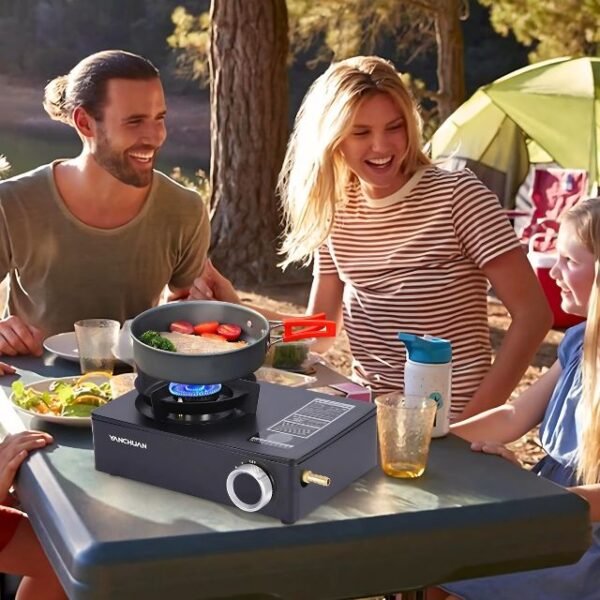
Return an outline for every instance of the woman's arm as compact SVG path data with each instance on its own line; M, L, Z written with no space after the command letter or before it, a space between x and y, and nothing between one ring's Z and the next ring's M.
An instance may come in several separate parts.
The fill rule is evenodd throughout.
M568 489L584 498L590 504L590 517L592 521L600 521L600 484L595 484L593 485L587 485L575 486L568 488Z
M498 297L506 307L511 316L511 323L490 369L461 415L461 419L466 418L505 402L518 383L552 323L552 315L545 297L524 253L521 249L514 249L497 257L484 266L483 270Z
M466 420L451 425L451 432L471 442L479 441L492 442L503 444L515 441L541 422L552 394L562 370L560 363L556 361L551 368L517 398L513 401L478 414Z
M324 275L317 273L314 277L308 302L307 314L325 313L327 319L336 321L336 331L338 335L342 328L343 323L342 318L342 310L344 285L337 275L333 274ZM313 348L316 352L325 353L333 344L336 338L318 338Z

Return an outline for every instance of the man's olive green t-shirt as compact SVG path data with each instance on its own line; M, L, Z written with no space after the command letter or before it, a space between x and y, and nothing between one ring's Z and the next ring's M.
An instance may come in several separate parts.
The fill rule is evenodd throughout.
M210 240L210 225L206 207L197 193L178 184L160 172L155 171L149 195L137 216L125 225L110 229L101 229L84 224L69 211L59 194L53 176L55 162L0 183L0 282L8 272L10 276L9 312L42 329L48 335L73 330L74 321L86 318L108 318L124 321L157 304L165 285L175 288L189 287L203 267Z

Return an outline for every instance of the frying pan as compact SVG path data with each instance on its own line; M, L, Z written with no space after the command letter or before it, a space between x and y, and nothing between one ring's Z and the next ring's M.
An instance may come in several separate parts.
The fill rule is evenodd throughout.
M280 322L270 322L256 311L239 305L214 301L184 301L163 305L147 310L133 319L131 327L134 360L139 370L148 375L158 379L182 383L203 384L222 383L245 376L257 370L263 363L270 344L280 341L286 342L306 338L335 336L335 322L311 318L288 319ZM175 321L187 321L193 324L210 321L235 324L242 328L241 340L248 342L246 346L215 354L186 354L166 351L151 347L140 341L140 335L149 330L160 332L169 331L169 325ZM271 330L283 325L283 334L280 339L271 340Z

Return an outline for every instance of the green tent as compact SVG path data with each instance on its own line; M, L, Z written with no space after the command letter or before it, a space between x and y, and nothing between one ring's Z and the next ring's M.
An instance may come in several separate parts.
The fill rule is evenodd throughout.
M431 157L436 160L450 157L458 165L467 165L498 194L505 207L512 208L517 190L527 175L531 163L554 163L562 168L581 169L588 171L590 186L596 188L599 180L600 160L598 139L600 132L600 58L559 58L537 63L513 72L481 88L440 126L430 141Z

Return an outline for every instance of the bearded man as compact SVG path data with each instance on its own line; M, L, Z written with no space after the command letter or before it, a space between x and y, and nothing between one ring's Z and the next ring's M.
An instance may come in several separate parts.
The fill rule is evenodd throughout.
M72 329L76 320L90 318L128 319L157 304L166 285L175 297L183 295L203 268L210 239L209 218L205 205L197 193L183 187L153 168L157 154L166 138L166 103L158 71L146 58L118 50L95 53L79 62L67 75L56 78L45 87L44 108L51 118L73 126L82 141L82 152L75 158L58 160L0 183L0 280L10 274L9 317L0 321L0 355L41 354L44 337Z

